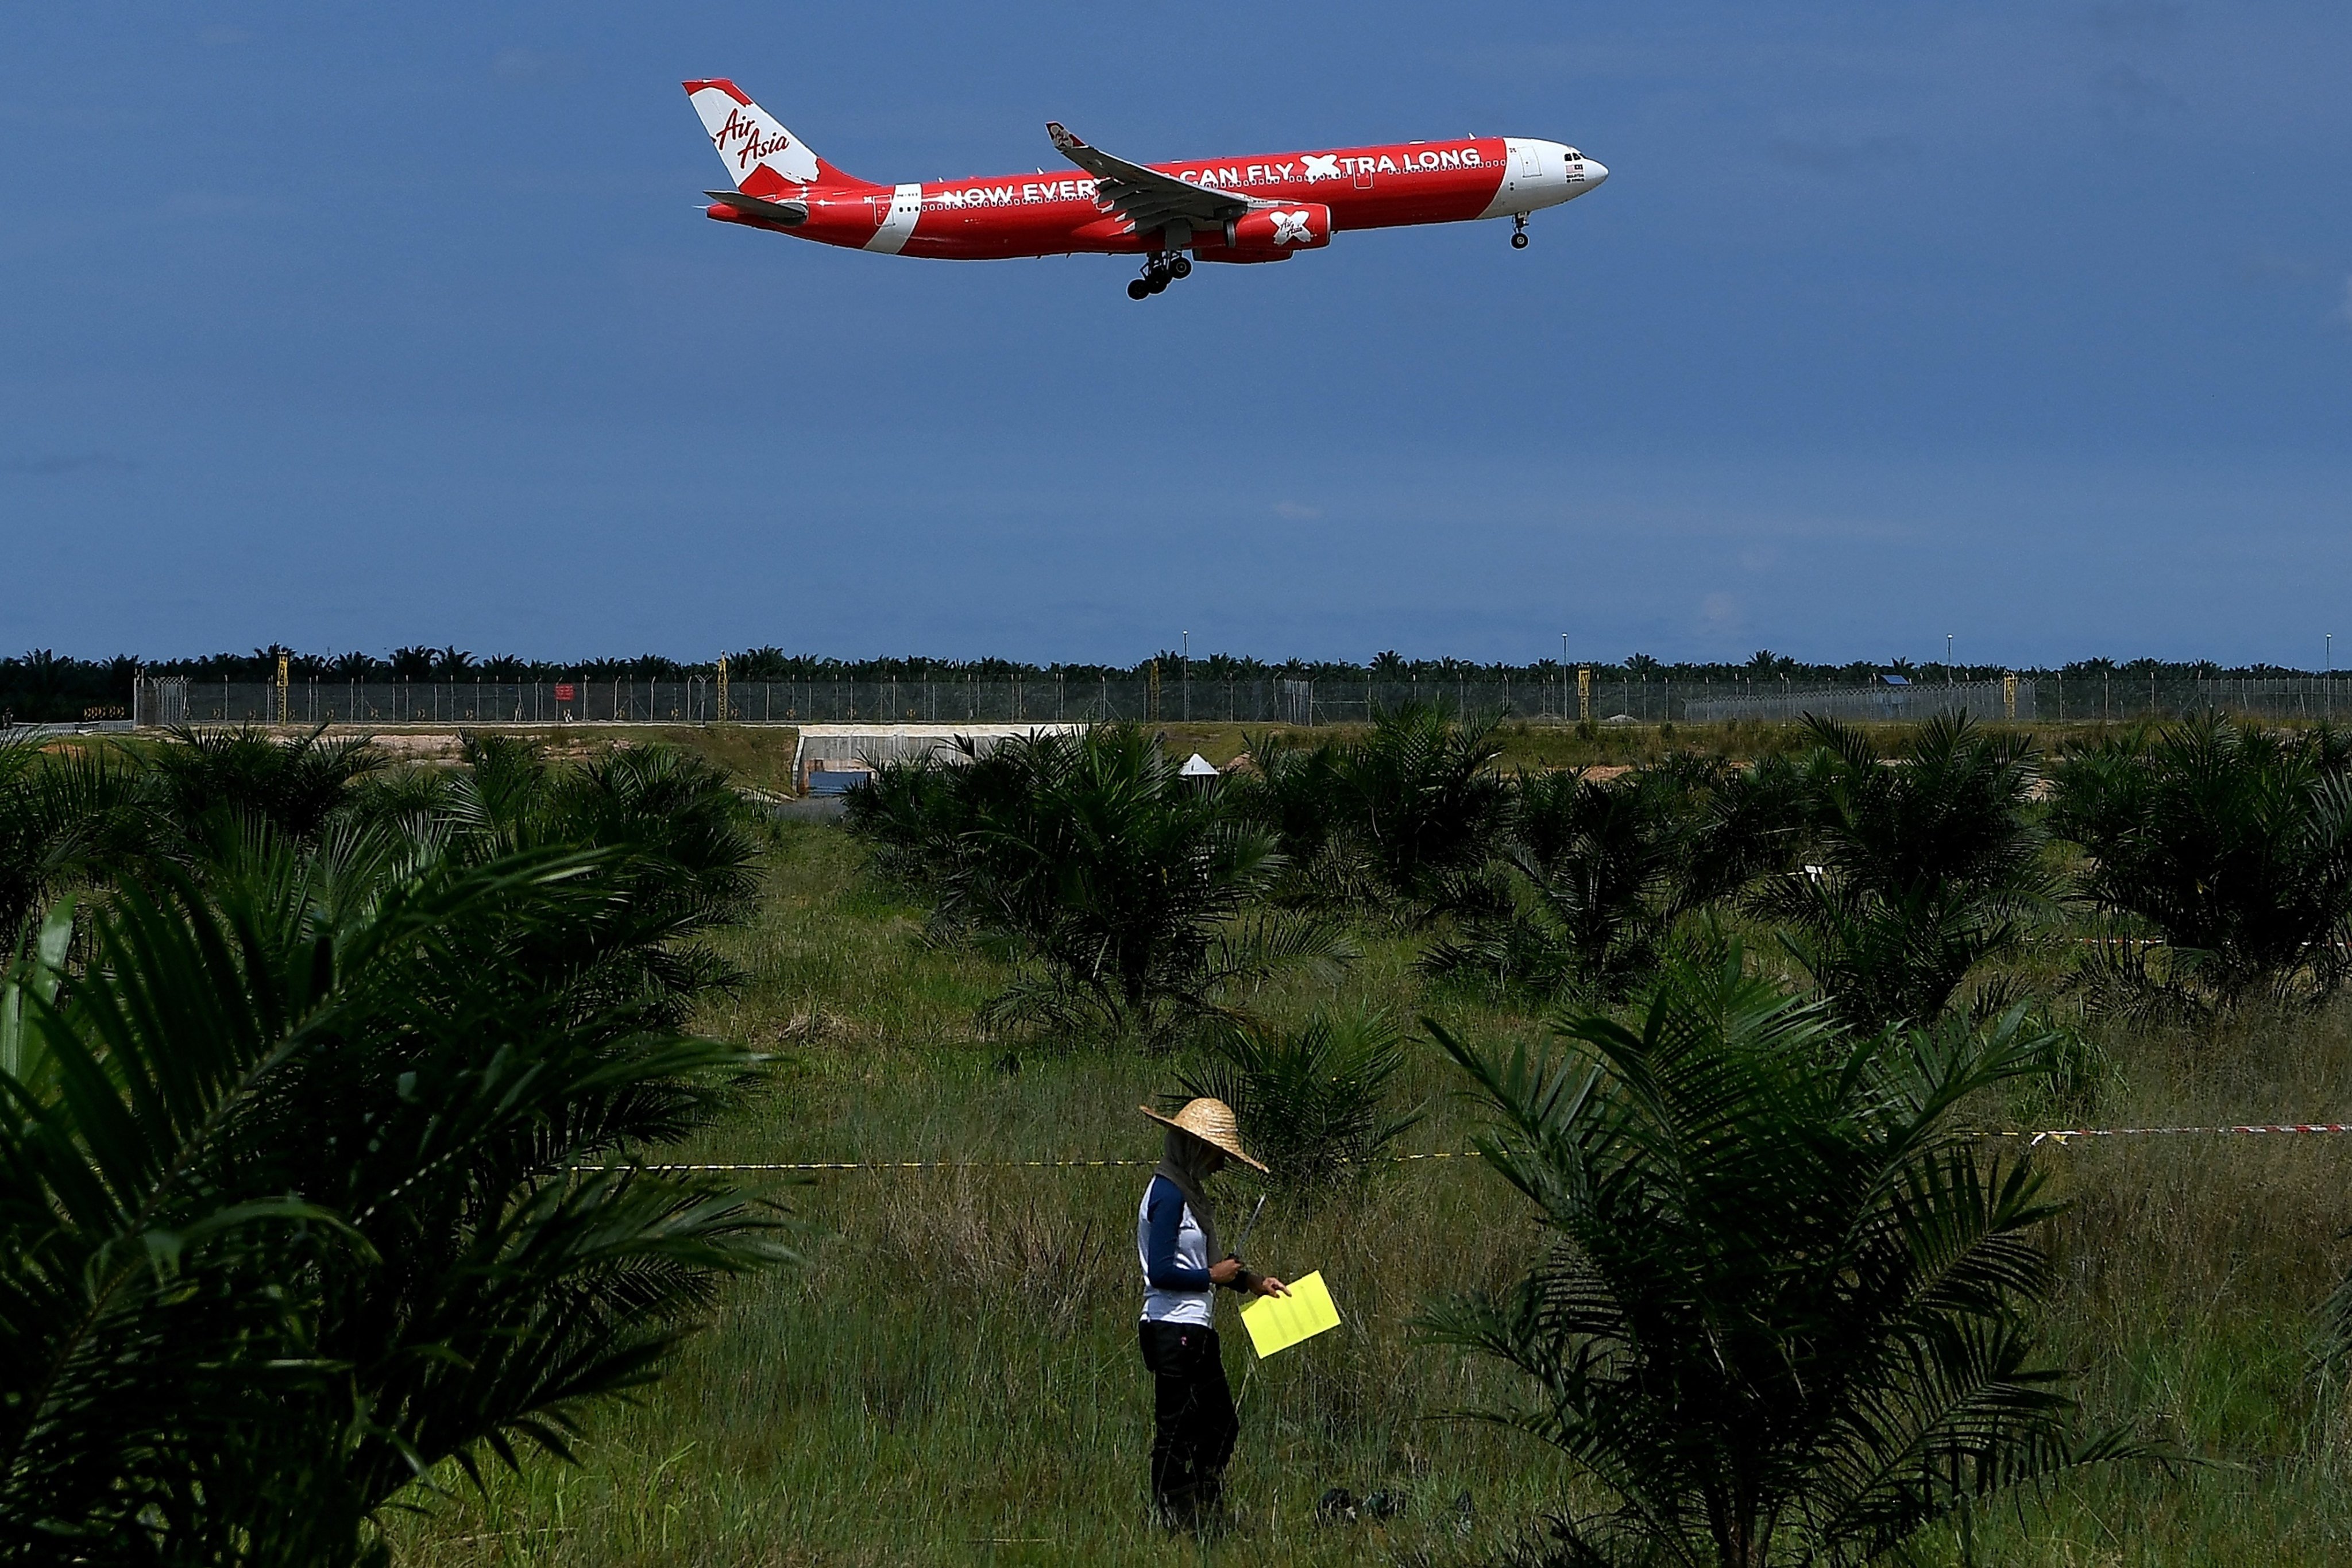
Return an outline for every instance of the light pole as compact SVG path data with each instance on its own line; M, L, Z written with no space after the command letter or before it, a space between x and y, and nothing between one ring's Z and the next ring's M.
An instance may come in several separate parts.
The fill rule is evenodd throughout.
M1190 721L1189 684L1189 629L1181 633L1181 669L1182 683L1182 710L1184 720Z
M1952 684L1954 680L1953 665L1953 638L1952 634L1948 633L1947 639L1948 646L1947 659L1947 667L1948 685Z
M1561 721L1565 722L1566 711L1566 683L1568 677L1569 649L1569 635L1564 631L1561 635L1562 649L1560 667Z

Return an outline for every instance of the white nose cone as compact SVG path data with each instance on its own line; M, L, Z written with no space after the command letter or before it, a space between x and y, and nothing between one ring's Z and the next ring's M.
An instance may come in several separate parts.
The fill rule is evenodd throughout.
M1606 181L1609 176L1609 170L1599 162L1588 157L1582 161L1585 188L1589 190Z

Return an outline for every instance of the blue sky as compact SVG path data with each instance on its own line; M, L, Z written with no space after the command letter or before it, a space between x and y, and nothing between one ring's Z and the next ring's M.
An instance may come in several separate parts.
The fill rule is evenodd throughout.
M1266 656L1541 658L1739 657L1759 647L1813 659L1962 657L2027 664L2101 653L2316 664L2324 632L2352 633L2352 8L2336 4L1582 5L474 5L12 7L0 38L0 647L169 656L267 644L379 651L415 641L557 658L780 645L794 651L1131 661L1175 643ZM677 82L728 74L835 164L880 181L1055 167L1046 118L1129 157L1159 159L1475 132L1570 140L1611 166L1606 188L1537 218L1525 253L1497 223L1358 235L1276 268L1213 268L1139 305L1108 258L949 265L839 251L706 222L698 194L720 171Z

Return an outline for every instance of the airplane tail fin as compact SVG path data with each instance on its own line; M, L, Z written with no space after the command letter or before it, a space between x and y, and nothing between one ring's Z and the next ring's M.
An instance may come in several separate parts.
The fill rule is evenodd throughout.
M824 161L727 79L686 81L682 84L736 187L749 196L766 198L795 195L810 185L866 186L869 183L850 177Z

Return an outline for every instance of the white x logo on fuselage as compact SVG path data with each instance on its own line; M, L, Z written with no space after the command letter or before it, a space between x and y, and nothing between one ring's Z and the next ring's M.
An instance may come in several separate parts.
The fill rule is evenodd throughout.
M1304 171L1303 178L1310 182L1325 178L1337 179L1341 177L1338 154L1314 155L1303 155Z

